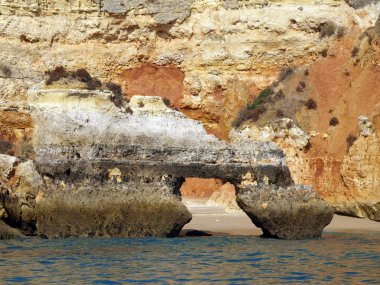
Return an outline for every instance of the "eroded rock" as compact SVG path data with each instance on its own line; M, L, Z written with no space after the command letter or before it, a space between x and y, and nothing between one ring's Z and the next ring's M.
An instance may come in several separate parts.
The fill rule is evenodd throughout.
M0 240L5 240L19 238L23 236L18 230L11 227L7 225L4 221L0 220Z
M78 90L35 89L30 91L29 98L33 119L37 127L34 134L35 162L39 172L44 177L46 190L39 192L36 198L37 226L39 235L49 237L88 236L174 236L192 218L180 200L179 189L185 177L218 178L238 184L243 174L260 183L264 181L273 185L286 186L293 183L288 169L284 163L283 154L274 144L267 142L228 144L207 133L199 122L187 118L182 114L167 107L160 97L133 96L130 101L117 106L113 102L113 94L109 92Z
M7 167L3 167L0 170L1 183L0 192L0 219L4 220L7 224L20 229L24 234L31 235L35 234L36 226L35 199L38 193L43 187L42 179L37 171L33 162L31 160L23 162L14 157L5 155L0 155L0 160L11 162ZM3 166L7 165L5 162Z
M346 3L350 6L356 9L359 9L371 4L375 4L379 2L379 0L345 0Z
M173 193L173 188L175 181L152 181L148 182L140 181L131 181L122 183L108 182L97 182L92 179L81 180L67 184L46 178L47 189L37 203L37 226L39 235L50 238L68 237L72 236L79 237L93 237L97 236L110 237L145 237L149 236L164 237L176 236L185 224L191 220L191 215L181 202L178 193Z
M297 239L316 238L321 236L324 227L330 223L334 214L334 210L328 203L321 199L311 187L296 185L285 187L276 187L268 185L251 185L239 188L237 199L238 204L247 214L255 225L263 230L263 237L271 237L283 239Z
M358 122L359 127L360 135L364 137L368 137L369 136L374 135L375 132L373 124L369 119L368 117L364 116L359 116L358 121L359 119L359 124Z

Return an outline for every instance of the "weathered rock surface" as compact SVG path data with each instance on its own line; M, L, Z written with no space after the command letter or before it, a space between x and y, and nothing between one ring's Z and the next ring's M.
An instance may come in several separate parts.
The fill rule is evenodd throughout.
M22 162L10 156L0 155L3 162L1 174L4 185L1 190L2 219L11 226L19 228L26 234L37 234L43 237L51 238L75 236L79 237L106 236L131 237L154 236L175 236L192 217L182 203L179 190L185 177L216 178L229 181L242 190L238 197L246 197L248 188L253 186L258 191L272 189L277 196L279 189L289 189L294 186L282 152L274 143L260 142L228 144L207 133L199 122L187 118L182 114L167 107L160 97L135 96L128 102L115 102L113 92L104 91L41 89L37 87L29 92L29 102L35 127L33 136L35 160ZM276 234L268 235L269 230L266 224L261 225L266 236L284 238L297 238L314 237L318 234L289 227L288 223L280 226L275 226ZM253 206L243 208L252 218L256 214ZM313 207L309 193L302 197L309 207ZM316 219L321 231L325 225L324 221ZM300 215L292 223L302 223Z
M286 187L293 184L288 168L284 163L283 153L272 143L262 142L242 143L231 145L207 134L200 123L187 118L182 114L167 107L160 97L133 96L129 103L124 102L121 106L116 106L111 92L75 90L34 89L29 92L29 102L35 126L34 141L35 162L39 172L44 177L46 190L40 191L36 199L37 230L40 235L50 237L83 236L172 236L177 234L184 224L192 217L181 203L179 195L179 189L185 177L218 178L237 184L248 177L252 183L266 183L275 187Z
M366 120L366 127L362 130L361 135L353 144L350 148L348 154L344 157L340 171L341 176L344 184L351 196L351 199L341 200L337 207L337 211L346 214L357 215L363 217L367 217L373 220L380 222L380 162L379 158L380 150L380 138L373 132L372 128L367 128L371 123ZM359 127L363 125L363 118L360 118Z
M33 162L29 161L22 162L15 157L4 155L0 155L0 161L9 166L4 172L4 168L0 169L0 219L2 219L8 224L21 230L24 234L31 235L35 234L36 226L35 200L38 193L43 187L42 179L37 171Z
M85 68L92 74L104 81L117 81L122 84L124 93L129 95L130 89L138 80L140 92L133 94L145 94L152 89L151 79L146 76L145 66L153 66L159 70L171 68L182 74L176 82L180 87L176 99L178 107L191 117L202 120L209 131L226 138L230 129L231 118L263 88L274 81L282 67L299 66L313 62L321 52L337 41L337 27L343 27L351 31L347 36L356 37L355 33L371 26L377 18L380 6L372 5L356 11L342 0L268 1L257 0L235 1L161 1L136 0L132 1L42 1L0 0L0 43L2 47L0 74L1 105L0 118L8 118L7 124L0 124L3 133L2 140L17 144L21 143L32 127L26 100L26 90L43 79L44 72L62 64L69 69ZM330 36L321 38L320 29L327 21L335 24ZM159 82L171 81L171 73L161 72ZM158 91L166 85L156 84L155 93L150 95L163 95ZM123 76L135 72L137 77ZM236 96L235 104L229 104Z
M379 162L380 142L373 124L366 116L360 116L358 126L360 134L359 139L353 136L346 155L344 155L341 161L334 161L330 158L329 160L320 155L316 158L310 157L308 150L310 138L319 134L309 135L303 131L289 119L283 119L269 124L261 128L252 124L246 123L240 129L231 131L231 140L236 141L271 141L276 142L285 154L287 164L296 183L313 184L318 194L332 205L337 213L380 221L379 215L380 211L379 172L380 167ZM334 180L328 180L338 174L339 184ZM327 186L337 188L326 191Z
M219 178L235 182L241 180L241 175L250 172L261 182L266 176L272 184L287 185L292 181L287 167L284 163L282 152L272 143L242 143L234 147L207 134L199 122L188 119L182 114L167 107L159 97L134 96L124 108L117 107L112 101L112 93L83 90L36 90L30 92L30 102L33 118L36 125L34 140L37 167L42 175L61 176L70 180L74 180L89 176L101 181L107 177L109 169L118 168L121 172L122 179L127 180L133 177L161 177L169 174L175 177Z
M356 9L362 8L366 6L366 5L375 4L379 2L379 0L345 0L350 6Z
M226 139L239 109L251 101L261 90L273 82L284 67L297 67L308 64L308 76L297 74L280 85L288 101L284 104L273 101L272 119L291 109L299 127L311 136L311 149L298 150L292 147L292 155L286 158L297 183L310 184L326 199L346 214L364 217L370 216L363 207L355 211L354 197L359 191L353 188L348 189L340 178L340 171L346 151L346 138L351 134L357 136L357 116L366 113L375 126L380 125L378 76L380 63L379 39L371 34L378 34L380 5L377 1L345 0L265 1L257 0L235 1L179 1L147 1L42 1L0 0L0 42L2 49L0 56L0 152L32 160L34 156L31 138L34 126L25 94L29 88L43 79L44 72L60 65L72 70L84 68L103 81L118 81L126 98L136 94L166 96L186 115L202 122L211 133ZM312 97L319 107L309 110L302 103ZM332 116L339 118L339 126L328 126ZM307 87L299 93L296 89L302 80ZM323 27L329 28L324 35L321 31ZM372 30L362 34L367 28L373 26ZM347 203L353 205L345 211ZM294 167L290 164L291 156Z
M19 231L9 226L4 222L1 219L0 221L0 240L4 240L11 239L19 238L23 236Z
M323 228L331 222L335 210L325 201L317 196L316 192L309 187L305 186L274 187L267 185L250 185L248 186L239 188L237 199L238 204L247 214L255 225L263 230L263 237L272 237L284 239L293 239L316 238L321 236Z
M236 200L236 190L234 186L230 183L224 183L218 190L213 193L206 203L207 206L221 206L225 208L225 212L229 213L233 213L240 212L242 211L240 207L237 205Z
M47 190L38 198L37 207L37 227L39 235L50 238L69 237L93 237L97 236L110 237L145 237L149 236L164 237L170 237L178 235L183 226L191 220L191 215L181 202L178 193L174 193L175 185L167 181L153 181L147 182L143 181L127 182L98 182L93 179L81 180L65 184L56 182L50 179L46 179Z

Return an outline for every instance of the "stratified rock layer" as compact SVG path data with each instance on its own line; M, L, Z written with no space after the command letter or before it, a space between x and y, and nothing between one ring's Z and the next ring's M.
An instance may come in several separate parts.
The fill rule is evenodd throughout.
M331 221L335 210L326 202L317 196L316 192L309 187L297 185L286 187L279 187L256 185L250 185L245 187L240 187L237 197L237 201L239 205L247 214L255 225L263 230L263 237L272 237L284 239L293 239L316 238L321 236L324 227L328 225Z
M37 204L37 227L40 235L50 238L67 237L71 236L80 237L92 237L96 236L111 237L144 237L148 236L169 237L176 236L185 224L191 220L191 215L180 201L180 197L173 193L173 185L164 181L154 183L134 182L118 183L106 182L100 183L90 179L66 184L55 183L51 180L47 181L47 191L43 193Z
M185 177L216 178L238 184L244 179L256 183L267 183L276 187L286 187L293 184L288 168L284 163L283 153L274 143L264 142L243 143L231 145L207 134L200 123L187 118L182 114L167 107L160 97L134 96L129 103L123 102L116 106L111 92L80 90L54 90L34 89L29 92L29 101L35 126L34 141L35 162L39 172L43 176L46 188L38 193L36 200L37 228L39 235L49 237L86 236L175 236L192 217L180 200L179 189Z

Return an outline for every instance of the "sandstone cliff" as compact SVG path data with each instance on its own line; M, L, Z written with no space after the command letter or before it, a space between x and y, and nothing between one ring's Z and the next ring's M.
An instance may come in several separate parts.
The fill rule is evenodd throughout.
M266 110L254 123L261 127L281 117L290 117L305 132L311 136L307 151L297 152L302 159L297 158L294 179L302 183L311 184L343 214L375 218L365 206L357 210L354 202L358 194L358 183L351 183L357 172L349 170L347 139L360 136L357 126L357 116L366 115L374 122L375 129L379 129L379 93L378 83L380 55L378 38L380 5L378 1L324 0L316 1L214 0L148 1L144 0L124 1L38 1L0 0L0 42L2 49L0 56L0 152L14 155L23 159L34 158L32 135L34 127L26 94L28 89L43 80L46 71L62 66L69 70L85 69L102 81L120 83L124 98L130 98L134 95L161 96L170 99L173 108L177 108L187 116L203 123L208 132L226 140L240 110L253 102L263 89L277 82L276 92L270 102L265 103ZM370 200L375 203L379 193L373 188ZM330 122L335 117L340 123L330 127ZM317 108L304 104L313 99ZM358 139L358 143L368 146L369 142ZM339 179L342 170L348 179ZM376 172L378 166L370 166ZM298 169L305 172L298 175ZM365 158L367 152L361 151Z
M159 97L134 96L129 102L116 100L117 94L110 91L48 88L51 82L32 88L27 95L34 124L33 141L34 163L30 160L22 163L13 156L2 155L0 201L2 219L12 226L20 229L25 233L50 238L77 236L143 237L148 236L175 236L192 217L182 203L179 190L185 177L216 178L231 182L238 190L238 201L256 225L262 228L265 236L283 238L311 238L320 236L323 229L332 219L333 209L310 188L294 185L282 151L273 142L244 142L229 144L207 133L199 122L187 118L181 113L166 106L163 99ZM265 196L260 199L251 197L260 192L283 193L272 200ZM305 210L316 226L305 226ZM261 203L270 204L263 217L259 210ZM284 218L274 224L267 221L277 219L277 214ZM67 76L57 82L69 82ZM293 191L298 193L297 199L293 199Z

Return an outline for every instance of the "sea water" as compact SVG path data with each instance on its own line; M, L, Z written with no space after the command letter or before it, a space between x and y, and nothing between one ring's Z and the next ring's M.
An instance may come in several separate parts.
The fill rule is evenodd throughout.
M29 238L18 240L0 241L0 284L7 284L215 284L380 284L380 232L368 232L366 233L325 233L322 239L291 241L268 239L253 236L193 237L167 239L163 238L124 239L106 238L78 238L48 240Z

